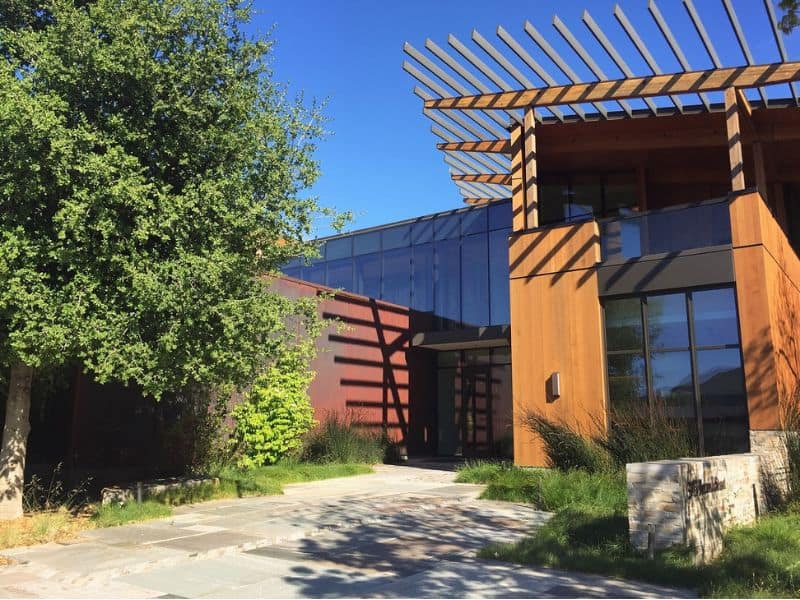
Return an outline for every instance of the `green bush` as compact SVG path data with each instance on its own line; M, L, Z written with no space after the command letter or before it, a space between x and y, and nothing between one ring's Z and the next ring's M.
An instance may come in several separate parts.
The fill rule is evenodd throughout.
M567 424L554 422L534 411L529 411L523 417L523 426L533 433L538 435L543 442L550 466L563 470L583 469L589 472L598 472L608 470L610 462L608 454L591 438L580 433Z
M296 360L283 360L269 367L266 372L257 379L245 399L234 407L232 414L236 422L233 433L233 440L238 452L237 465L242 468L252 468L275 463L301 447L303 435L315 425L313 411L307 391L314 375L299 356Z
M302 456L303 460L320 463L352 463L373 464L383 462L387 455L391 450L391 443L384 434L366 430L363 424L354 415L349 413L344 415L334 412L330 412L319 426L308 433L303 444L304 448Z

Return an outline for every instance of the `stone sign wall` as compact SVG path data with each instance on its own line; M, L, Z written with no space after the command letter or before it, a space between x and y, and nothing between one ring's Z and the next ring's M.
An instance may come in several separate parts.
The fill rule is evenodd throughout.
M737 454L713 457L680 459L627 464L627 473L629 529L631 543L639 550L647 550L649 533L652 529L654 548L661 549L674 545L684 545L694 548L698 562L713 560L722 549L722 536L730 527L753 522L767 507L761 481L761 458L755 454Z

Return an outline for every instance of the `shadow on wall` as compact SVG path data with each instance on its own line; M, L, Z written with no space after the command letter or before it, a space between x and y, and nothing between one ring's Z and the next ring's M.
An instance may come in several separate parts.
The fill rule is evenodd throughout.
M434 358L430 351L410 348L410 341L414 334L431 326L432 317L410 309L371 299L338 292L332 299L322 301L322 318L334 320L338 323L327 330L318 343L319 352L313 366L316 376L310 391L313 406L318 414L323 411L356 413L365 425L377 431L385 431L390 438L405 445L412 454L432 452L435 413Z

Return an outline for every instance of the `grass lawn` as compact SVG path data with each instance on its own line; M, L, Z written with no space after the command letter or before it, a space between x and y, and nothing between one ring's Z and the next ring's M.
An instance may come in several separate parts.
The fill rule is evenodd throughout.
M97 527L109 527L151 519L169 517L173 506L216 499L247 496L281 494L285 484L297 483L370 473L373 469L369 465L349 464L286 463L244 471L232 468L225 468L218 474L220 486L204 485L166 493L138 504L112 505L103 506L99 504L87 506L77 514L64 509L56 511L34 513L12 521L0 521L0 549L38 544L53 541L59 542L72 538L80 531ZM4 563L0 556L0 567Z
M534 564L641 580L671 586L696 589L702 597L800 597L800 510L791 509L762 518L757 524L733 530L726 535L723 555L711 565L695 566L688 549L672 549L661 552L651 561L633 549L628 542L624 476L616 474L527 470L505 465L476 464L462 469L458 481L487 483L484 498L527 502L541 509L555 512L554 517L533 535L517 543L491 545L481 551L480 556L525 564Z

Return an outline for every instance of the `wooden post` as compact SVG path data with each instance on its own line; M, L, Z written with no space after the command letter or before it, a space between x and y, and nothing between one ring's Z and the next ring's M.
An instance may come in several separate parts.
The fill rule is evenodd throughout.
M521 125L515 123L510 132L511 160L512 209L513 213L512 228L515 233L526 230L525 204L525 187L524 185L525 175L523 133Z
M737 101L735 88L729 87L724 92L726 124L730 169L731 185L732 191L739 191L745 188L741 134Z
M523 140L524 150L524 182L525 216L526 229L532 229L539 226L538 188L536 146L536 127L534 107L525 108L523 124L524 128Z
M769 205L766 171L765 166L764 153L763 144L759 141L755 141L753 144L753 149L754 169L756 184L758 190L763 200Z

